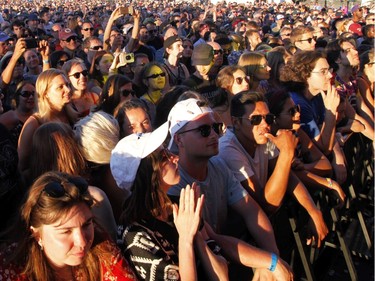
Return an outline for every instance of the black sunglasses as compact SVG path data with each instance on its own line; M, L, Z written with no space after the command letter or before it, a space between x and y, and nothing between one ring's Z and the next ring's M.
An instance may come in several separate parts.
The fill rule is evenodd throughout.
M121 90L120 92L123 97L128 97L130 95L134 96L135 92L136 91L132 90L124 89L125 90Z
M223 54L223 50L219 49L221 50L214 50L214 55Z
M244 80L249 84L250 84L250 80L248 76L244 76L246 77L236 77L235 80L238 85L241 85L242 84Z
M43 190L49 197L55 198L59 198L65 195L67 193L66 192L62 184L56 181L52 181L45 186ZM80 177L76 177L68 180L68 182L76 186L78 189L81 195L87 192L88 188L88 184L86 180Z
M35 92L33 91L22 91L21 93L20 91L20 96L25 97L23 98L28 98L32 95L33 96L35 96Z
M70 43L73 39L73 41L77 41L79 39L75 36L73 36L68 38L64 41L66 41Z
M297 40L301 42L304 41L308 41L309 45L310 44L313 42L311 41L315 39L313 38L310 38L302 40Z
M258 125L262 122L263 118L269 126L270 125L274 123L276 118L274 114L268 114L264 115L253 115L249 117L239 117L242 119L246 119L250 120L251 125Z
M95 46L93 47L89 48L92 50L103 50L103 46Z
M205 124L193 129L188 130L181 132L178 133L181 134L192 131L199 131L202 137L209 137L211 133L211 127L217 135L221 136L223 132L223 123L214 123L211 125Z
M71 75L69 75L69 77L74 76L74 78L79 79L81 75L81 73L83 77L87 77L88 73L88 71L86 70L81 71L83 72L77 72Z
M159 73L148 76L145 78L150 79L150 78L154 79L160 76L163 77L167 76L166 75L163 71L162 73Z
M93 28L86 28L82 30L86 31L90 31L88 30L92 31L95 29Z
M67 60L59 60L57 63L57 65L62 66L64 65Z

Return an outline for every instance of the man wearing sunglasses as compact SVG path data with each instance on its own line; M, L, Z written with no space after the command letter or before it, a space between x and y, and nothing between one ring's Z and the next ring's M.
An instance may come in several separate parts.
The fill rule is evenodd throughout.
M81 33L82 37L82 41L89 37L93 36L94 34L94 29L92 23L88 21L86 21L82 23Z
M293 193L297 200L307 211L310 215L315 225L314 239L318 247L328 232L321 213L315 205L306 188L294 174L291 170L291 166L294 156L295 149L298 141L291 130L278 130L276 137L271 134L271 126L275 121L275 116L270 113L263 94L257 93L241 92L233 97L231 104L231 112L233 128L227 130L225 134L219 141L219 155L232 171L237 179L247 191L268 214L272 214L281 206L286 192Z
M169 115L171 139L168 148L179 155L179 170L181 178L179 184L169 189L168 194L174 200L179 197L182 188L195 182L200 186L200 191L205 195L205 202L202 217L218 234L228 230L228 211L230 207L244 219L247 228L259 247L269 252L278 253L273 230L269 220L264 212L254 200L242 187L221 158L215 157L219 151L219 137L222 132L222 125L216 121L212 110L202 101L191 98L178 102L171 110ZM248 251L238 253L236 247L231 243L232 239L227 237L227 243L219 246L225 247L224 251L236 252L236 262L246 260L245 265L256 257L256 253ZM251 251L257 251L260 249L252 248Z
M64 28L66 29L62 29L59 33L59 36L60 44L64 51L68 53L71 58L77 57L80 58L85 61L85 64L88 65L87 57L86 53L82 50L81 49L81 45L77 34L72 30L68 28Z
M313 35L314 29L313 27L309 26L300 26L293 29L290 36L291 43L297 48L297 51L311 51L315 49L315 46L316 42Z

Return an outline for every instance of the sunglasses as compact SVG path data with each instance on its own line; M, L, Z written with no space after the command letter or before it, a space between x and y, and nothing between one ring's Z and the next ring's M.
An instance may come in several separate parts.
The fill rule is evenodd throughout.
M164 77L167 75L163 72L161 73L159 73L148 76L145 78L150 79L150 78L154 79L160 76L160 77Z
M86 31L93 31L95 29L93 28L86 28L82 30Z
M314 39L315 38L307 38L309 39L299 40L298 39L299 42L308 41L309 44L311 44Z
M54 198L58 198L62 197L67 194L62 184L58 182L54 181L52 181L45 186L42 192L44 191L47 195L48 196ZM77 178L72 178L68 180L68 182L76 186L78 189L81 195L87 192L88 188L88 184L86 180L80 177L75 177Z
M267 124L270 125L274 123L276 118L274 114L267 114L265 115L253 115L249 117L239 117L242 119L246 119L250 120L250 124L253 125L258 125L262 122L263 118Z
M202 137L209 137L211 133L211 127L217 135L221 136L223 132L223 123L214 123L211 125L205 124L193 129L188 130L181 132L178 133L181 134L192 131L199 131Z
M66 41L70 43L72 41L76 42L78 39L77 37L73 36L68 38L64 41Z
M83 77L87 77L88 73L88 71L86 70L81 71L83 72L77 72L71 75L69 75L69 77L73 76L74 78L79 79L81 75L81 73Z
M20 96L25 97L23 98L28 98L32 95L33 96L35 96L35 92L33 91L22 91L21 93L20 91Z
M214 55L223 54L223 50L219 49L221 50L214 50Z
M244 76L246 77L236 77L235 80L238 85L240 85L244 82L242 81L246 81L249 85L250 84L250 80L249 76Z
M295 105L295 106L289 109L288 112L289 113L280 113L280 115L291 115L293 117L295 116L297 112L300 113L300 105Z
M57 63L57 65L62 66L64 65L67 60L59 60Z
M135 92L134 90L130 90L124 89L125 90L121 90L120 92L123 97L128 97L130 95L134 96Z
M93 46L95 47L90 47L91 50L103 50L103 46Z

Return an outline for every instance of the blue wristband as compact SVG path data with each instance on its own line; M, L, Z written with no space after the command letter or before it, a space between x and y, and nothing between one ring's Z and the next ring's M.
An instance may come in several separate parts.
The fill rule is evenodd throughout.
M278 260L278 256L276 254L272 253L271 254L271 264L269 268L268 269L272 272L274 272L276 268Z

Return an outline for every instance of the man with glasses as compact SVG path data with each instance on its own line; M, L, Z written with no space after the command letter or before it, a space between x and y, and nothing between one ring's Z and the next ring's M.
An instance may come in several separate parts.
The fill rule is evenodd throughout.
M297 51L313 51L315 48L316 41L315 41L313 33L314 32L314 28L309 26L300 26L298 27L297 27L292 30L290 39L292 44L297 48Z
M93 36L94 34L94 29L92 23L88 21L86 21L82 23L81 33L82 35L82 41L89 37Z
M173 152L178 152L179 158L179 170L181 178L179 184L169 189L168 194L174 199L180 196L180 192L187 184L191 185L195 181L200 187L200 191L204 196L205 202L202 214L203 219L219 234L229 230L226 226L229 206L244 219L247 228L260 248L278 255L278 249L276 244L272 227L266 215L259 206L240 185L226 165L217 155L219 151L219 138L222 124L216 122L213 111L203 102L192 98L177 103L171 110L169 115L171 139L168 148ZM217 241L226 254L230 248L238 254L235 260L247 263L255 258L255 254L259 249L253 247L247 253L240 251L230 243L232 237L227 237L227 244L224 245ZM241 249L252 247L248 245Z
M157 50L163 47L163 41L161 37L159 36L158 32L158 28L154 22L153 21L149 21L148 23L147 21L146 27L148 31L149 41L148 39L147 45L151 46L155 48L155 50Z
M219 156L227 165L244 188L268 214L274 214L283 202L286 192L294 195L301 206L305 208L311 217L316 228L316 232L313 237L318 246L328 232L321 213L315 205L306 188L291 170L295 149L298 141L292 130L279 130L275 137L271 133L271 126L275 121L275 116L269 112L264 95L254 92L241 92L233 97L230 110L232 118L233 127L228 129L223 137L219 141Z
M91 36L84 39L82 46L83 50L87 55L87 59L89 63L91 63L93 58L97 51L102 51L103 49L103 43L98 37L94 36Z
M64 28L66 29L62 29L59 33L59 36L60 44L63 49L63 51L67 52L71 58L77 57L80 58L85 61L86 66L88 66L87 57L86 53L80 48L80 44L78 40L78 35L72 30L68 28Z

